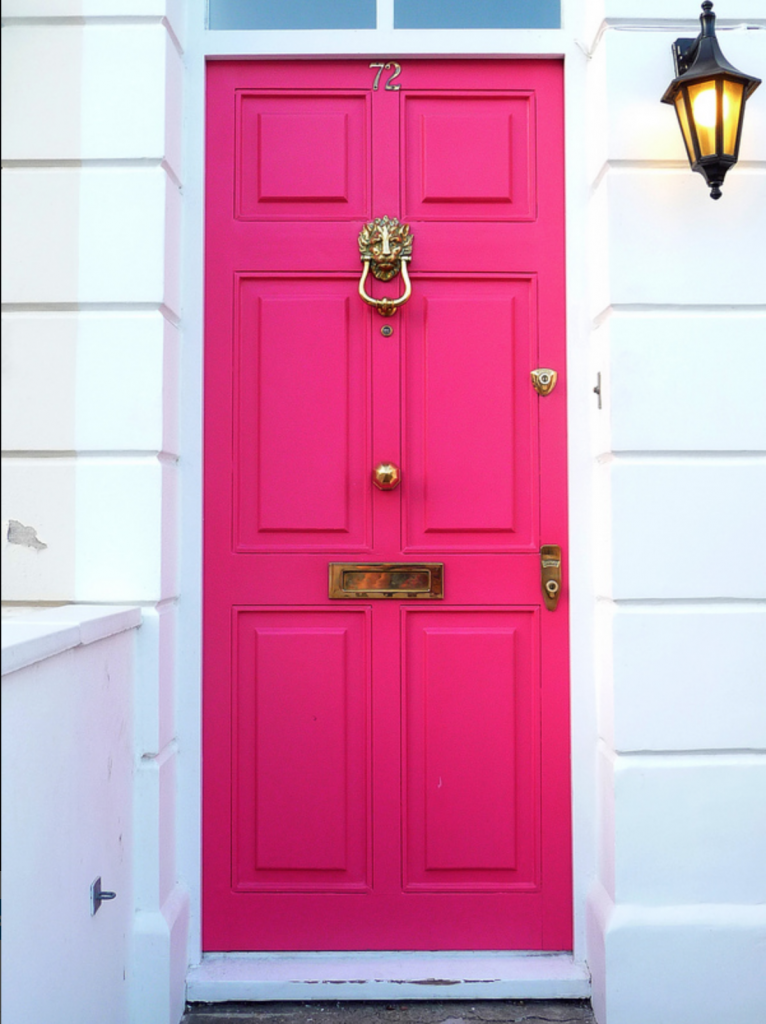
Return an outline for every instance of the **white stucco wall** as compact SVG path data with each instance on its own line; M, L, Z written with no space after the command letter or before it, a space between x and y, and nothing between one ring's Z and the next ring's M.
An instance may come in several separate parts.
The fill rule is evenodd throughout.
M176 776L175 657L178 590L178 391L182 177L183 3L150 0L3 0L3 600L7 602L91 602L141 605L144 619L130 698L135 819L133 867L130 928L130 1019L137 1024L175 1024L183 1009L189 896L177 877L175 843Z
M717 204L686 163L674 113L658 101L672 76L671 41L698 33L698 0L563 0L562 30L547 32L393 32L391 0L379 0L381 29L367 32L205 33L203 0L3 0L4 182L3 517L37 531L10 545L4 528L4 600L134 602L144 608L133 734L136 783L135 961L141 978L132 1020L176 1024L186 963L200 960L199 883L200 590L203 114L205 58L248 55L564 55L566 79L568 314L570 445L575 960L589 959L599 1024L758 1022L766 997L756 959L766 940L761 864L766 860L764 653L766 595L761 523L766 519L766 298L762 254L766 223L766 86L748 104L740 164L729 174ZM761 0L717 0L719 35L726 57L747 72L766 78L766 11ZM601 373L603 408L591 391Z
M720 201L711 202L702 177L689 174L673 110L657 102L672 75L669 43L679 35L696 36L693 5L675 0L652 4L605 0L590 70L593 192L592 244L600 256L591 291L594 357L602 373L604 406L593 435L598 503L594 525L603 553L597 578L596 648L599 652L600 869L591 897L589 952L597 1017L612 1024L636 1024L649 1020L711 1024L725 1020L754 1024L763 1020L766 986L762 965L766 931L762 866L766 858L766 556L752 544L766 515L766 292L761 259L766 229L766 94L757 92L748 106L739 166L728 175ZM761 77L766 68L766 12L760 4L717 2L721 48L734 65Z

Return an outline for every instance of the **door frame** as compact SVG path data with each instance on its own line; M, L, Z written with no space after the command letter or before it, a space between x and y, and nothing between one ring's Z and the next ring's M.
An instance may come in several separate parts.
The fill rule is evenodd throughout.
M397 31L380 29L358 32L210 32L203 29L205 0L191 0L187 11L184 139L184 243L180 269L184 295L184 340L181 367L182 404L181 411L183 485L180 512L180 563L182 600L179 607L179 635L201 638L202 385L204 248L204 101L206 60L230 58L287 58L375 59L380 54L417 57L494 58L533 56L564 61L565 129L567 320L569 508L570 674L572 789L574 960L582 964L586 958L585 921L586 897L595 873L596 746L596 665L592 639L595 621L591 527L592 483L591 435L595 418L589 360L590 324L588 317L585 239L588 173L583 139L586 127L586 56L578 39L585 38L587 28L579 0L562 0L562 30ZM187 641L179 646L177 676L179 695L176 730L182 755L179 768L177 818L177 871L190 887L191 903L188 955L191 965L200 963L200 745L201 643ZM545 980L539 994L559 994ZM379 0L379 7L393 9L388 0ZM448 994L460 998L455 985Z

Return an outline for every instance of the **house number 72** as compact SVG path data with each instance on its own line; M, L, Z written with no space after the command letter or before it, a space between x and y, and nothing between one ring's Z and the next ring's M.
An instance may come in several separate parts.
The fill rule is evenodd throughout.
M386 90L395 91L400 89L400 85L392 85L393 81L401 74L401 66L396 62L379 62L369 64L370 68L377 68L378 70L375 76L373 86L373 91L377 91L379 87L379 83L383 70L394 68L393 72L386 82L385 87Z

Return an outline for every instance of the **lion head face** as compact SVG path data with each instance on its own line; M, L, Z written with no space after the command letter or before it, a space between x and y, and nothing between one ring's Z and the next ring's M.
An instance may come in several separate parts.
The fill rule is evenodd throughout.
M409 226L398 221L398 219L385 216L368 223L359 235L359 244L361 260L370 260L372 273L379 280L388 281L399 272L401 260L411 258L413 240Z

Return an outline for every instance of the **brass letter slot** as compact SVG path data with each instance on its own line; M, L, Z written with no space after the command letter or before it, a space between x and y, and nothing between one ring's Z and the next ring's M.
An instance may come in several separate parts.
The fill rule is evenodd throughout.
M329 563L329 597L333 599L349 598L443 599L443 563Z

